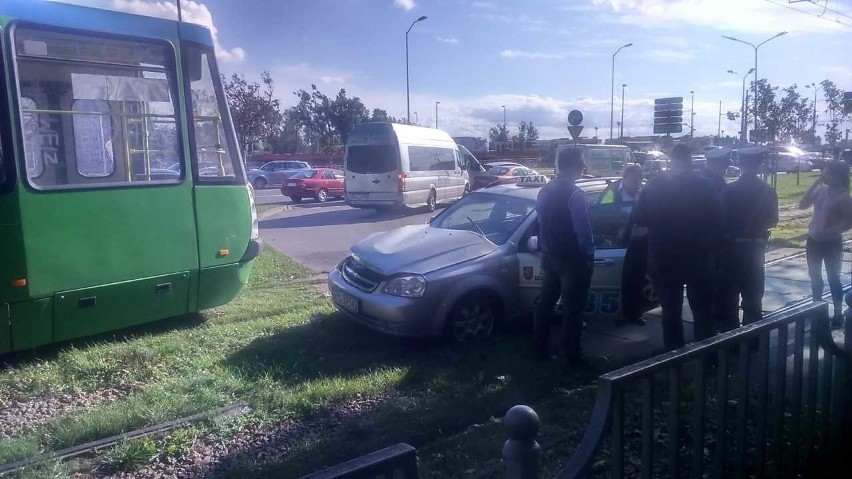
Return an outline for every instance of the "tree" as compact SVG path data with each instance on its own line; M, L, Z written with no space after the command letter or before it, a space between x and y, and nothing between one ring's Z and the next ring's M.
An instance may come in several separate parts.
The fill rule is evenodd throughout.
M283 118L278 100L274 98L273 81L268 71L264 71L261 75L262 85L255 82L247 82L243 75L234 74L229 81L223 76L223 83L228 102L231 115L241 148L245 148L257 141L268 141L278 134Z
M741 117L741 112L739 111L726 111L726 116L729 121L735 121Z
M270 139L268 145L272 153L296 153L305 151L307 146L304 141L298 123L289 109L284 116L284 120L277 134Z
M843 91L839 90L834 82L824 79L821 83L826 104L825 112L829 114L829 120L826 124L826 141L830 144L833 149L836 148L836 143L841 139L842 133L840 127L848 115L844 112L843 105Z
M489 141L492 149L494 149L496 142L505 142L509 141L509 134L506 125L502 124L498 124L494 127L490 128L489 133Z
M762 79L757 82L758 96L757 108L755 109L753 103L749 105L751 115L755 116L760 124L760 128L766 132L760 141L774 141L778 134L781 122L779 106L776 102L776 94L778 87L772 86L766 79ZM755 83L752 82L752 89Z
M299 99L299 103L287 111L302 130L313 150L331 151L342 147L346 142L355 124L363 122L370 118L368 110L358 97L348 97L344 88L340 90L335 98L331 99L317 89L316 85L311 85L311 92L300 90L294 93Z
M527 144L538 139L538 131L532 122L522 121L519 125L518 130L518 134L512 137L512 140L517 146L518 144L523 152L526 148Z
M779 139L783 141L795 140L801 142L808 140L810 137L810 114L811 108L807 99L803 97L798 93L796 84L783 89L784 95L780 100L778 105L779 119Z

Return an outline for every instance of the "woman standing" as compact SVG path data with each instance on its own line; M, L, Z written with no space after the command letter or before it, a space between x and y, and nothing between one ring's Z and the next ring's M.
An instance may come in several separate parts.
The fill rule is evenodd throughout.
M845 162L833 161L826 165L821 176L805 193L799 204L799 209L806 209L813 205L814 209L812 219L809 225L806 247L807 262L812 286L813 298L817 300L821 299L824 285L822 274L822 267L824 263L834 308L834 315L831 323L832 327L838 327L843 323L842 306L843 296L840 275L843 250L842 233L852 227L852 197L850 197L850 168Z

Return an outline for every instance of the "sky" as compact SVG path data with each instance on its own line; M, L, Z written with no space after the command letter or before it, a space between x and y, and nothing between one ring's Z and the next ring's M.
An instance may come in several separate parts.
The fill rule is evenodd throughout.
M783 88L797 83L802 94L813 99L813 91L803 86L830 78L846 91L852 88L852 0L427 0L181 0L184 20L207 25L215 34L220 69L227 74L238 73L258 82L260 71L270 71L283 107L295 104L294 91L314 85L331 97L342 87L370 108L383 108L393 117L406 117L405 31L420 15L429 17L413 26L408 36L411 120L434 127L437 101L439 127L454 136L486 136L489 128L503 121L503 105L511 133L520 121L533 121L543 139L567 137L567 112L577 108L584 113L585 136L609 137L611 99L619 122L624 84L624 135L651 134L654 98L682 95L688 111L694 90L695 136L717 134L720 100L723 112L741 109L742 77L754 64L754 48L721 37L726 34L757 45L782 31L790 32L759 47L758 75ZM175 0L59 0L67 2L176 19ZM618 53L615 64L615 95L610 95L613 53L623 44L634 44ZM721 128L728 135L735 135L740 125L722 117Z

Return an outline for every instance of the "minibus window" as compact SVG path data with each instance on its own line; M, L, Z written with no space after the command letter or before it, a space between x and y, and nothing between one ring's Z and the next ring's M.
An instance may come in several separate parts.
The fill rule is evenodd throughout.
M396 170L400 168L399 161L398 148L394 145L354 145L349 147L346 159L346 167L348 171L358 174L365 174L388 173Z

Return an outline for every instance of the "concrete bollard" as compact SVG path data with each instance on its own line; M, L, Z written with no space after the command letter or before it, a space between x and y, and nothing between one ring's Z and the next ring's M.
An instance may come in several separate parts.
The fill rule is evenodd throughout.
M538 479L538 466L541 453L540 444L535 440L540 427L540 421L535 411L530 407L523 405L515 405L505 415L503 421L507 431L509 438L504 444L502 454L505 463L506 479Z

